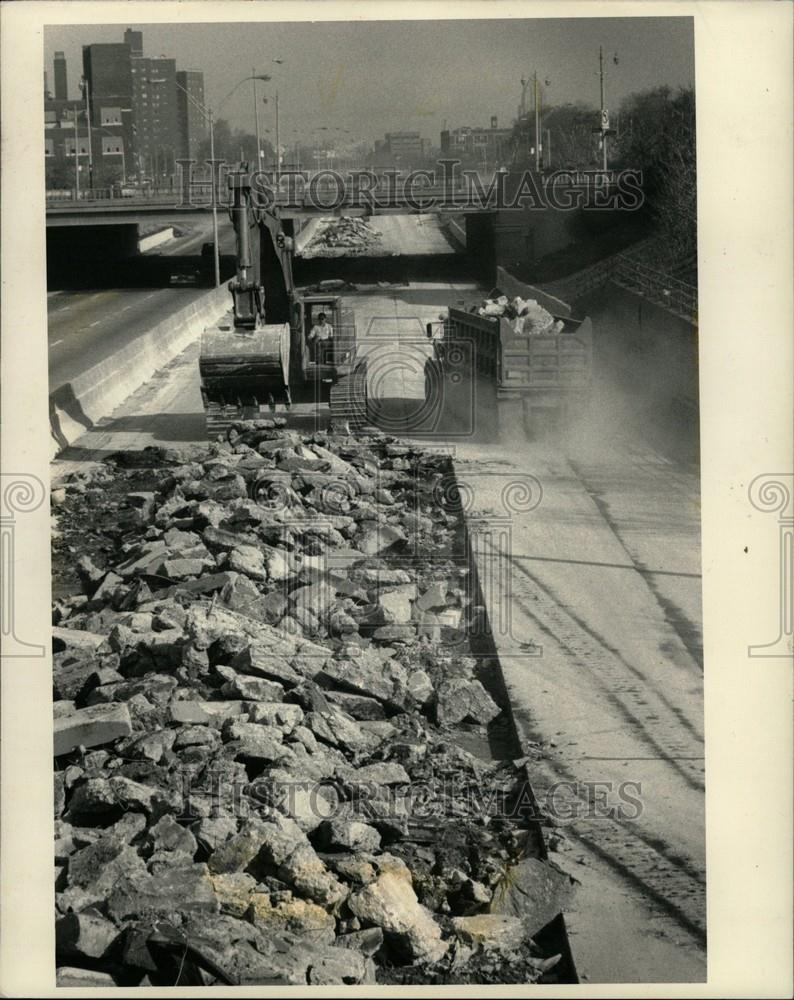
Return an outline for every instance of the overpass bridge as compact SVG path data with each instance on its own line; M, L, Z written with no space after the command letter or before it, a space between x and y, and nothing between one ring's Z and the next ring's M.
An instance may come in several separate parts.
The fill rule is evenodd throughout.
M483 282L495 281L496 267L523 268L575 241L580 211L558 211L549 206L497 207L500 199L487 196L495 177L459 176L445 183L420 183L421 174L412 179L390 176L370 186L371 174L366 177L367 184L357 183L353 174L347 184L343 175L310 178L308 183L283 183L270 205L263 190L262 208L278 218L285 235L295 237L310 218L333 215L422 214L433 213L456 217L455 228L462 253L468 257L469 271L478 274ZM177 223L205 223L212 208L210 182L193 183L189 190L149 193L124 198L107 189L84 192L78 200L70 193L47 196L46 212L48 260L64 255L89 262L128 258L137 254L138 226L158 220ZM227 192L219 185L218 209L225 213ZM512 188L516 179L510 178L505 185ZM610 211L601 210L601 222ZM578 182L571 184L571 191L581 186Z
M385 186L370 188L329 183L304 188L283 190L271 201L263 198L263 207L276 210L281 218L324 216L335 214L363 214L418 213L443 211L464 213L493 211L492 207L482 198L478 198L476 189L460 184L413 186ZM143 196L121 197L106 189L84 194L76 200L73 193L69 196L48 196L46 203L47 226L82 226L127 224L160 217L171 219L185 219L203 217L212 210L210 189L196 191L195 187L190 193L164 192ZM227 200L220 196L217 209L224 210L229 206ZM488 183L481 190L488 192Z

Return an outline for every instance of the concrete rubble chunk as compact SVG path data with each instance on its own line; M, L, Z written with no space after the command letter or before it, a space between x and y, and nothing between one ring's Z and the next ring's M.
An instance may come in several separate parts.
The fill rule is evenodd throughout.
M208 861L209 870L214 874L224 874L234 872L244 871L258 854L262 847L265 839L266 829L265 824L259 820L248 820L239 831L219 843Z
M282 743L282 734L280 729L265 725L234 720L229 720L224 724L223 731L224 739L233 742L237 747L237 755L272 763L288 756L290 752Z
M326 909L311 901L295 898L281 901L275 904L271 902L270 894L254 893L251 897L246 917L257 929L267 934L289 932L313 943L332 945L335 939L336 920Z
M190 828L197 842L205 852L212 853L237 832L237 820L231 816L209 816L196 821ZM211 864L211 870L216 870Z
M277 702L273 703L260 703L252 705L248 711L248 722L256 723L280 728L285 735L291 733L302 721L304 714L302 709L299 705L285 702Z
M214 702L208 701L184 700L174 700L169 703L169 714L172 722L182 725L195 725L208 724L214 720L222 720L229 717L241 715L247 712L247 706L245 702L239 700Z
M56 970L56 987L61 988L114 988L118 985L110 974L102 971L76 967L62 966Z
M343 691L327 691L326 696L331 704L336 705L353 718L359 721L376 720L383 720L385 716L383 704L376 699L366 696Z
M366 662L362 659L349 661L336 660L326 663L317 679L352 693L363 695L388 703L394 697L394 683L384 673L382 663L376 660Z
M284 698L284 687L277 682L239 673L232 668L219 665L214 669L224 681L220 692L227 698L238 698L250 701L282 702Z
M111 890L121 876L137 871L144 872L145 866L136 849L125 843L113 838L101 837L96 843L90 844L72 855L69 864L69 886L90 890L94 898L98 900Z
M336 938L336 946L358 951L367 957L375 955L383 945L384 939L383 930L379 927L373 927L341 935Z
M497 913L486 913L469 916L456 917L451 921L458 937L467 944L502 951L514 951L526 944L527 933L521 920L516 917Z
M96 649L106 641L106 636L86 631L58 626L53 626L52 635L53 651L57 653L64 649L69 649L89 651Z
M310 844L304 844L297 847L281 864L278 869L278 875L299 893L327 908L335 908L348 896L348 889L327 869Z
M501 711L479 681L460 678L443 680L437 689L437 699L436 712L439 725L453 725L468 719L485 725L494 719Z
M207 866L203 864L190 864L165 868L152 875L147 872L123 876L108 897L107 914L115 921L119 922L153 916L172 917L176 914L214 914L219 912L220 906L213 890Z
M405 784L409 784L411 779L404 767L396 762L391 761L375 763L357 768L351 768L344 773L346 782L363 786L370 785L382 785L387 786Z
M309 962L308 974L308 982L310 986L352 985L375 982L374 974L364 955L331 947Z
M252 545L238 545L229 552L228 565L230 570L241 573L255 580L265 580L267 576L264 551Z
M169 851L193 857L197 849L196 839L190 831L178 823L172 815L164 815L151 829L149 835L153 851Z
M416 961L438 962L446 953L449 946L442 940L441 929L427 909L419 903L411 883L410 875L407 871L398 870L382 872L376 880L350 896L347 902L349 909L364 922L381 928L386 932L397 937Z
M356 540L361 551L367 555L376 555L399 543L405 542L408 538L400 528L384 523L372 522L362 530Z
M172 745L175 752L177 752L188 747L199 746L208 746L214 748L220 741L218 733L215 729L200 725L189 725L184 727L176 734Z
M244 917L251 904L251 900L257 885L256 880L246 872L231 872L229 873L210 874L210 879L213 891L218 899L221 911L239 918Z
M421 611L427 611L438 608L443 608L447 606L447 583L437 581L421 594L417 600L417 609Z
M118 927L97 913L82 912L68 914L57 920L55 926L56 950L60 955L97 960L103 958L121 935Z
M173 730L161 730L147 733L127 745L128 741L125 741L125 753L132 757L150 760L156 763L160 761L165 753L172 748L176 735Z
M403 624L412 621L413 607L412 603L416 597L416 588L414 584L406 584L390 590L381 592L378 598L379 603L391 616L394 624Z
M355 852L376 852L380 849L381 841L380 835L375 828L365 823L353 820L339 819L335 818L324 822L319 833L320 841L325 849L334 850L343 850Z
M233 668L240 673L267 678L290 686L300 683L304 677L290 665L290 661L285 657L274 653L266 647L253 643L248 648L236 655L232 661Z
M208 559L194 558L173 558L163 560L158 566L156 570L157 575L163 576L175 581L179 581L194 577L200 576L204 570L214 568L215 562Z
M508 875L495 887L491 909L492 913L516 917L522 922L528 936L532 937L564 910L572 895L574 883L571 877L550 863L533 858L526 858L511 867Z
M355 721L347 717L339 710L332 709L324 712L310 712L305 715L304 724L318 739L333 746L356 750L372 745L372 741L366 733L362 731Z
M132 733L132 724L128 708L123 704L113 703L82 708L54 719L54 753L56 757L67 753L79 746L92 747L106 744Z

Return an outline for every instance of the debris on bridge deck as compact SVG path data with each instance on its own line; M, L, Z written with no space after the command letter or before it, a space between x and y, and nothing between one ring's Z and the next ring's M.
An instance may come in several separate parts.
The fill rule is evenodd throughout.
M375 434L353 438L320 434L306 437L267 419L235 426L233 445L123 453L61 478L54 517L55 852L59 983L141 985L554 982L559 955L532 940L565 903L572 881L541 856L537 819L515 804L527 801L526 762L480 755L463 746L484 746L506 724L486 668L472 655L472 623L481 618L465 557L462 512L445 502L448 459ZM523 906L514 905L515 874L520 872Z
M343 216L336 219L330 219L323 223L304 249L302 255L305 258L324 256L352 256L376 252L381 249L382 233L361 218Z

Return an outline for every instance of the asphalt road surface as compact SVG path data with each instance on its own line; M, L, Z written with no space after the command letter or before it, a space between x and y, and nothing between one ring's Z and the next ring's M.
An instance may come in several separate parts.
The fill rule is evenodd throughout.
M71 380L93 365L108 357L187 304L206 293L205 288L171 288L153 289L127 288L83 292L64 292L48 297L48 327L50 391Z
M208 214L205 222L200 225L191 224L188 228L184 223L174 223L175 227L183 234L147 251L148 256L160 254L171 256L178 255L195 255L201 252L202 245L206 242L211 242L213 238L211 215ZM218 209L218 223L219 245L222 253L234 253L234 234L232 226L225 209Z
M202 287L126 288L53 292L47 296L50 391L52 391L118 350L207 291ZM149 255L190 256L200 253L202 243L212 239L211 221L149 252ZM225 217L219 224L219 243L222 252L233 252L234 247L232 226Z
M702 649L700 593L699 473L694 464L656 450L633 415L631 395L618 396L608 379L596 388L589 419L581 426L528 441L519 420L503 419L500 440L488 444L439 436L429 443L453 450L458 478L470 484L474 512L488 518L500 510L505 482L532 476L543 492L539 505L509 513L509 530L490 536L488 555L499 569L482 584L490 609L510 608L509 626L495 636L512 704L523 730L535 792L552 815L553 857L582 883L566 916L579 969L590 981L696 981L705 979L705 871ZM197 348L194 344L98 427L78 440L56 464L64 470L120 449L201 441L204 427L198 386ZM362 289L351 298L367 353L376 360L381 328L392 328L386 395L410 401L420 392L421 326L472 286L412 283L404 287Z

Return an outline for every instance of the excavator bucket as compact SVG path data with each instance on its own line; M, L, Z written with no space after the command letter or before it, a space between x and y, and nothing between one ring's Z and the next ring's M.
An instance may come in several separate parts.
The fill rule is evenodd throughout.
M199 363L202 397L207 417L207 428L212 438L224 432L234 420L256 417L263 404L272 407L278 402L290 403L289 375L290 335L289 323L265 325L252 329L235 327L231 321L205 329L202 336Z

